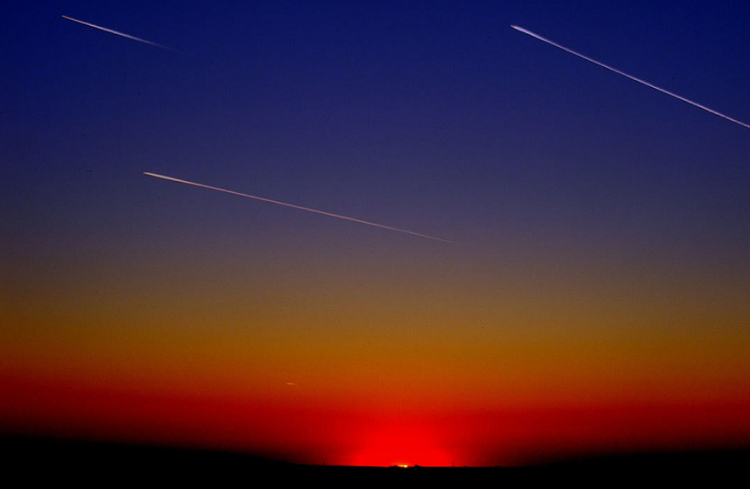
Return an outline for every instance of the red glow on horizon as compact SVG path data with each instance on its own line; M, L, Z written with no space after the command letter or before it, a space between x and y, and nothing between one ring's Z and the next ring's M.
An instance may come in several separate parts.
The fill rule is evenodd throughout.
M717 449L749 446L750 422L747 416L750 398L698 402L557 406L527 406L510 409L495 408L482 411L448 411L429 409L391 409L376 411L336 404L314 406L290 401L171 393L109 385L91 385L7 374L0 371L0 432L225 450L258 454L294 463L360 466L465 466L526 465L543 461L550 456L652 450Z
M417 465L422 466L450 466L453 462L451 455L445 450L440 447L433 433L426 429L421 427L410 426L404 423L400 423L375 429L375 432L365 437L362 449L358 451L349 459L344 461L344 465L391 467L389 466L410 467Z

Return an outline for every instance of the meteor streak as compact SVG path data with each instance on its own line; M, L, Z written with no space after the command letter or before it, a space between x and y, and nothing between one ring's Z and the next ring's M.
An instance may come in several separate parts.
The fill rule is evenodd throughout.
M170 47L166 46L150 41L133 36L114 30L79 20L63 15L62 14L62 18L81 24L116 35L129 39L150 45L164 49L174 51L174 49Z
M419 233L354 218L305 207L278 201L258 196L246 194L229 190L166 176L148 172L143 172L145 175L157 178L175 182L230 194L274 204L314 213L380 228L408 234L429 239L454 244L451 241Z
M576 56L614 72L663 93L671 96L708 112L750 129L750 125L725 115L707 107L676 94L668 91L602 63L579 53L538 35L522 27L511 25L512 28L523 33L556 47Z

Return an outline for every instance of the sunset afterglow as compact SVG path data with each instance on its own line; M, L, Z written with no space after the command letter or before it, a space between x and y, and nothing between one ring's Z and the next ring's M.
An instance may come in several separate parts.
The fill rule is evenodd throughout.
M737 121L750 121L750 6L703 1L648 4L587 2L233 2L74 2L10 2L0 19L3 60L0 95L0 434L6 438L80 440L223 451L296 464L401 467L529 465L601 454L695 452L750 449L750 131Z

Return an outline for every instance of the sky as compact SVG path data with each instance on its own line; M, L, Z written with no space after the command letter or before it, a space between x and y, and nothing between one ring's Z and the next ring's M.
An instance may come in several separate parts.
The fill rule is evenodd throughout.
M494 465L530 463L552 455L603 452L732 448L750 446L750 192L750 130L596 66L510 28L513 24L745 123L750 122L750 6L743 2L231 2L11 2L0 23L0 432L246 451L301 463L373 465ZM453 242L445 243L148 177L146 171L413 231ZM65 20L64 15L172 48L164 49Z

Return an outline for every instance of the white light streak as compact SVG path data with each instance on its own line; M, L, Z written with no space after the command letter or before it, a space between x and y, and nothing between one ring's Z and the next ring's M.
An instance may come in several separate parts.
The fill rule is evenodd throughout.
M274 200L262 197L238 192L184 180L148 172L144 172L145 175L157 178L175 182L221 192L283 206L314 213L371 226L389 230L408 234L419 237L452 244L454 242L447 240L411 231L371 222L355 218L332 213L310 208L292 204Z
M750 125L725 115L705 106L659 87L595 60L540 36L522 27L511 25L512 28L546 43L563 50L569 53L621 75L646 86L668 95L730 121L749 129Z
M173 48L127 34L111 29L100 26L62 15L62 18L84 25L116 35L129 39L150 45L164 49L174 51Z

